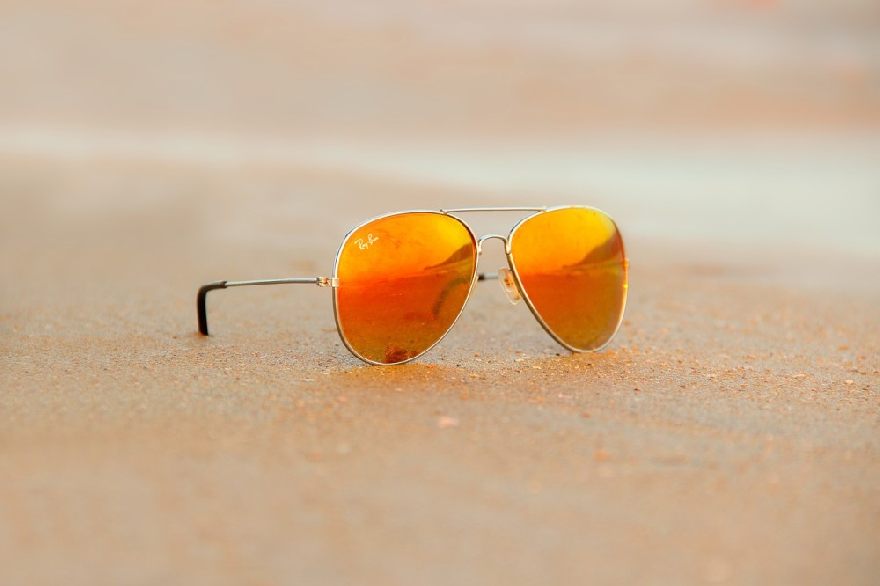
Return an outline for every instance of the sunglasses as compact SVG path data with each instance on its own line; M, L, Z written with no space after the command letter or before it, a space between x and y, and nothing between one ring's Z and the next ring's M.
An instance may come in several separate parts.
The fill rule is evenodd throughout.
M367 221L346 235L337 253L333 277L303 277L240 281L219 281L202 286L197 294L198 331L207 337L206 295L212 290L255 285L308 284L332 288L334 312L339 335L347 348L358 358L374 366L411 362L435 346L450 330L460 316L477 280L498 279L513 304L523 300L546 332L565 348L575 352L600 350L610 342L622 322L628 287L628 264L621 235L614 221L607 214L587 206L549 207L468 208L392 213ZM478 238L458 215L481 212L533 212L517 223L506 236L491 234ZM477 273L477 262L484 242L495 239L503 241L509 266L494 273Z

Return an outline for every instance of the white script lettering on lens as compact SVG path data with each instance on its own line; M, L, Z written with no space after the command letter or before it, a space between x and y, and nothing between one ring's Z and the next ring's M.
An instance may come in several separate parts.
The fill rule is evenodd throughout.
M356 243L361 250L366 250L375 243L379 241L379 237L375 237L371 232L366 238L359 238L355 240Z

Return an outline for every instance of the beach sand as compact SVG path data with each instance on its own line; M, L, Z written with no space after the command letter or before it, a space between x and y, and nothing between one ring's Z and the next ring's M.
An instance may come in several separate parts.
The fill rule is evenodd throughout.
M810 97L774 130L781 142L734 132L737 121L691 119L687 102L641 135L607 128L606 118L642 120L606 90L575 127L526 115L533 103L551 103L558 114L575 109L579 80L559 81L594 49L557 63L559 71L531 63L523 69L563 84L518 95L509 107L487 115L509 84L478 77L513 59L502 39L465 66L455 48L412 27L356 37L389 63L409 43L438 65L438 80L494 89L469 107L452 104L454 92L426 107L415 129L406 119L431 89L430 78L406 79L406 68L364 74L402 102L402 117L334 106L304 118L278 116L278 102L254 109L256 84L232 90L257 118L246 118L216 95L204 118L193 117L187 102L155 111L122 93L119 109L102 112L90 99L31 103L51 75L19 73L24 90L4 99L0 176L0 584L449 584L670 583L871 584L880 574L880 247L871 226L878 212L877 119L876 80L876 61L839 97ZM512 306L496 283L481 283L452 333L428 355L404 367L367 367L348 354L336 335L329 290L303 286L225 290L208 298L212 337L196 335L196 287L217 279L330 275L337 246L348 229L374 215L401 209L520 204L596 204L620 220L632 266L626 320L609 351L573 356L549 339L523 304ZM785 108L759 83L731 108L761 127ZM153 37L159 21L109 13L98 29L108 39L122 22L128 43ZM265 52L286 42L280 30L249 45L215 41L233 54L273 67ZM314 16L338 42L342 30L373 30L351 16ZM346 79L350 64L331 60L326 79L291 57L312 84ZM22 43L34 13L22 3L4 42ZM473 217L478 233L505 230L519 217ZM504 266L498 241L487 243L481 270ZM782 87L815 87L806 65ZM124 68L105 64L92 74L116 80ZM166 122L160 129L138 115L142 106ZM172 35L194 26L184 10ZM361 124L348 135L340 111ZM455 42L467 44L470 30L462 24ZM174 113L193 126L176 132ZM608 156L602 136L619 140ZM224 134L210 128L228 114ZM792 137L791 119L804 124Z

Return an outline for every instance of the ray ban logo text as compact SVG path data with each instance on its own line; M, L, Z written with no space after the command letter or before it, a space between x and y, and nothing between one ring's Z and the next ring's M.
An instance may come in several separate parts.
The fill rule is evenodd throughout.
M379 237L375 236L371 233L364 238L359 238L355 240L360 250L366 250L372 246L375 243L379 241Z

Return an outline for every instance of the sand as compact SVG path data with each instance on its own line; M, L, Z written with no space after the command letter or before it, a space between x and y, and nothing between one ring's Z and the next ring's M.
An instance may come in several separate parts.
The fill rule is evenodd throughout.
M335 334L328 291L308 286L220 291L210 298L211 339L195 335L194 289L215 278L326 274L344 228L369 211L347 203L349 189L393 195L411 188L331 173L256 170L224 171L122 164L68 165L20 160L4 164L5 191L30 194L3 223L3 292L0 433L0 573L3 584L188 583L519 583L583 581L869 583L878 569L878 307L876 282L800 285L791 262L749 263L632 240L632 296L620 336L608 352L572 356L553 344L522 305L512 307L494 283L481 284L458 326L430 355L407 367L368 368L347 354ZM147 203L114 205L113 195L135 185ZM318 196L278 197L281 183ZM68 198L88 191L96 204L71 206ZM496 267L490 249L481 261L488 271ZM426 196L426 207L457 193Z
M470 13L387 1L373 12L342 3L290 7L280 3L211 5L155 2L148 9L84 2L12 2L5 10L1 66L14 80L0 105L0 584L542 584L589 583L872 584L880 573L880 242L875 230L878 205L876 9L861 1L832 10L825 4L727 3L715 12L679 3L669 13L523 2L498 21L493 2L474 3ZM302 286L228 290L211 293L211 338L196 335L195 289L210 280L330 275L337 246L348 229L371 216L400 209L525 204L596 204L619 219L631 258L631 294L624 325L608 352L571 356L548 337L523 305L512 306L496 283L480 283L458 326L430 355L403 367L369 368L348 354L335 333L329 290ZM504 231L516 214L473 218L478 233ZM488 272L504 265L499 243L492 240L480 262Z

